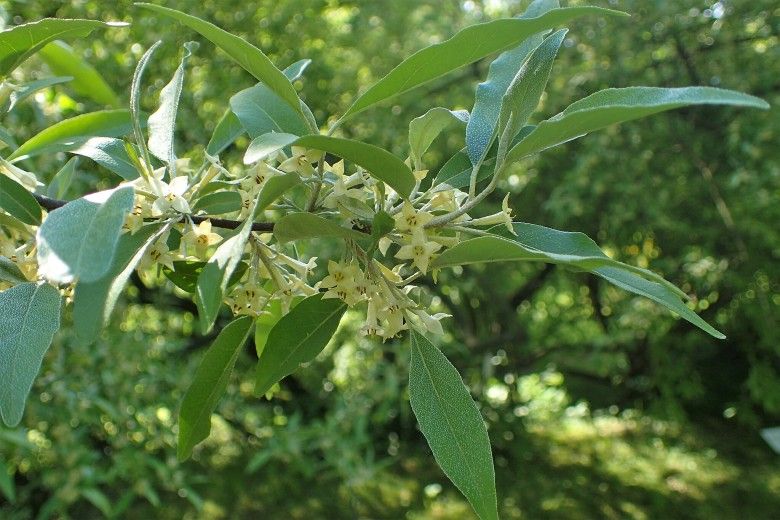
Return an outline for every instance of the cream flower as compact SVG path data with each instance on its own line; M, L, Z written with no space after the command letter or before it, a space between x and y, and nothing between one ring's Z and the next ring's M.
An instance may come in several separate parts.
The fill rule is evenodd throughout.
M502 211L488 216L475 219L468 221L469 225L484 226L489 225L504 224L511 233L516 235L513 225L511 214L512 211L508 204L509 194L507 194L503 200L502 205Z
M159 216L172 209L181 213L190 213L190 208L188 202L182 197L188 188L189 180L187 176L178 176L169 183L156 179L152 184L151 188L154 194L157 198L152 205L152 216Z
M292 146L292 157L284 161L279 165L279 169L287 173L296 172L303 176L314 176L315 170L311 163L316 162L323 156L324 152L316 150L312 150L296 146Z
M400 213L394 217L396 228L399 231L415 235L423 233L423 227L434 217L430 213L422 211L418 211L408 202L404 202L401 213Z
M433 254L441 248L441 244L428 240L423 232L413 234L410 244L402 246L395 256L396 258L404 260L411 260L421 273L426 273Z
M190 224L190 230L182 236L182 245L188 247L194 248L197 257L202 258L206 258L208 247L220 242L222 238L219 234L212 232L212 226L210 220L205 220L197 226Z

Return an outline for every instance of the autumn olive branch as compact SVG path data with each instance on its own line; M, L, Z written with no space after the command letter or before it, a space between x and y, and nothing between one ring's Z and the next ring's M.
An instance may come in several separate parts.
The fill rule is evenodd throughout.
M198 224L206 220L210 221L212 226L227 229L236 229L243 224L243 222L229 219L214 218L207 215L194 215L190 217L193 223ZM50 211L57 209L65 205L68 201L53 199L42 195L32 194L41 207ZM274 227L274 222L254 222L251 230L261 232L272 232Z

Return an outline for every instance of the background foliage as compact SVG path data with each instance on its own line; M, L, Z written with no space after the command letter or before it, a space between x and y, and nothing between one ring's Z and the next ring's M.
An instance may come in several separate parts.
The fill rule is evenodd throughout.
M442 346L482 404L496 455L500 503L504 517L554 518L769 517L780 505L780 476L776 456L761 442L757 431L780 420L779 340L780 170L777 112L744 111L715 107L679 111L611 128L524 162L507 180L519 220L587 233L621 261L653 269L697 297L697 310L729 337L720 343L650 303L583 275L548 266L495 265L443 272L430 297L455 318ZM408 344L356 340L359 324L351 320L322 357L286 382L273 402L251 397L252 348L238 360L238 373L219 407L212 438L183 466L175 462L174 421L178 404L208 340L194 332L193 306L173 292L135 282L121 312L98 343L87 347L65 333L58 335L33 390L22 428L0 431L0 516L9 518L158 516L221 518L264 514L271 517L464 518L471 511L432 462L403 390L408 370ZM700 84L739 89L778 104L780 9L770 0L609 2L633 15L625 20L587 18L574 22L556 64L541 114L552 115L572 101L607 86ZM345 110L355 95L419 47L445 38L467 24L521 11L522 1L433 2L340 2L328 0L253 2L179 0L172 7L209 19L259 45L281 68L305 57L314 61L297 85L319 121ZM148 70L147 111L179 61L180 44L199 37L181 26L147 15L126 4L90 1L0 2L7 25L50 16L132 21L131 28L100 32L72 46L108 79L126 105L133 66L146 48L160 38L165 42ZM205 41L192 58L179 118L181 150L206 143L230 96L255 81ZM487 73L488 60L356 118L350 129L370 143L404 151L407 122L432 106L471 109L474 84ZM51 122L99 107L66 85L51 88L4 120L20 142ZM108 176L86 160L78 165L77 180L86 192ZM54 174L66 158L47 155L29 165L46 178ZM28 79L48 74L36 57L17 72ZM433 154L445 159L463 144L438 142Z

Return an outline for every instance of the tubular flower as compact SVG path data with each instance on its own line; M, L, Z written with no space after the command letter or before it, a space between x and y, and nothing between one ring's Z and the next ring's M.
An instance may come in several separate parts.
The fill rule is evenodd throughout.
M312 164L317 161L323 156L323 152L315 150L310 150L302 147L292 146L292 157L284 161L279 165L279 169L286 173L295 172L307 177L314 175L315 170Z
M418 211L408 202L404 202L401 212L394 217L396 228L398 231L415 235L422 234L424 225L428 223L434 217L430 213L422 211Z
M158 179L151 187L153 192L157 197L152 206L152 216L159 216L172 209L181 213L190 213L190 208L188 202L182 197L188 188L189 180L187 176L178 176L167 183Z

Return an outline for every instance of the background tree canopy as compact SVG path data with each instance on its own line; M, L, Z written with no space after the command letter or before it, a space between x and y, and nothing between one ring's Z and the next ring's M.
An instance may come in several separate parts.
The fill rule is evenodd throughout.
M499 264L440 273L440 285L429 287L432 302L454 316L442 346L482 405L495 453L504 518L768 518L780 508L780 476L776 456L760 439L759 430L780 422L780 271L780 165L777 109L766 112L713 107L687 109L617 126L524 161L507 177L505 189L511 191L518 220L587 233L618 260L657 271L695 297L696 310L729 337L719 342L653 304L586 275L551 266ZM272 401L252 397L253 348L246 351L213 420L212 436L185 465L175 462L174 415L205 346L214 338L196 335L193 304L135 279L119 315L97 343L88 347L62 333L48 354L19 429L0 429L0 516L5 518L92 517L231 518L249 516L308 518L466 518L471 509L432 462L412 417L404 385L407 375L407 345L358 340L359 321L352 319L318 360L285 381ZM630 19L583 18L571 23L539 115L550 116L574 100L606 87L709 85L744 91L780 104L779 8L772 0L609 2L632 14ZM420 47L445 39L467 24L519 13L526 2L395 0L391 3L323 0L256 2L179 0L174 7L214 22L260 46L280 68L305 58L314 60L297 87L319 121L345 111L355 96ZM146 110L178 64L182 42L201 41L191 60L178 126L182 150L206 144L231 95L256 83L251 76L195 33L121 2L51 2L0 2L7 26L50 17L129 21L133 25L72 42L72 47L106 78L126 107L136 60L159 38L165 41L147 70ZM394 150L404 150L409 121L433 106L470 110L475 84L487 74L488 59L355 118L350 130L368 142ZM55 121L103 107L66 83L43 91L5 120L20 142ZM77 165L76 183L85 189L106 179L106 172L85 161ZM60 169L66 158L51 154L34 161L35 170L45 177ZM431 155L441 163L464 144L453 139L436 142ZM52 75L36 57L16 72L27 79ZM245 139L227 152L239 155L249 142Z

